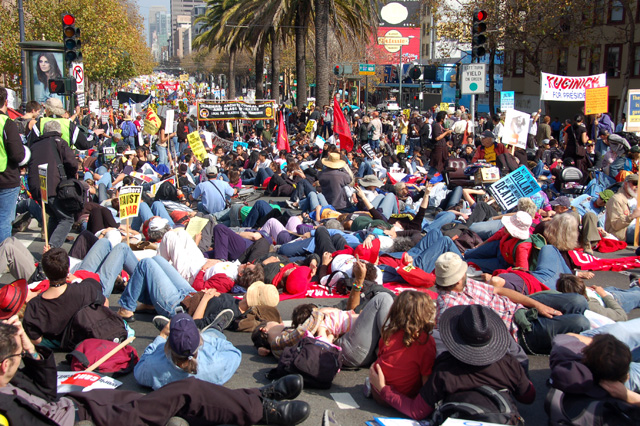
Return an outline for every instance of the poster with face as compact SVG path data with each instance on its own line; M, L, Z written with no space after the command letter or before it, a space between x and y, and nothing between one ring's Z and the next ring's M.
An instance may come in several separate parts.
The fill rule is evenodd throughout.
M63 96L49 93L48 80L63 77L63 53L59 52L31 51L31 72L32 88L31 93L32 99L43 104L49 97L55 97L64 102Z
M506 114L505 120L505 124L502 130L502 143L515 146L521 148L526 149L527 139L529 127L530 114L513 109L509 109Z

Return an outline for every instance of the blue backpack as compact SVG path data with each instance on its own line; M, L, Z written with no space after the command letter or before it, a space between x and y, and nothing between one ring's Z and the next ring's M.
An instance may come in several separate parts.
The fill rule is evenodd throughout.
M129 121L125 121L122 125L122 137L125 138L132 136L131 131L131 127L132 123Z

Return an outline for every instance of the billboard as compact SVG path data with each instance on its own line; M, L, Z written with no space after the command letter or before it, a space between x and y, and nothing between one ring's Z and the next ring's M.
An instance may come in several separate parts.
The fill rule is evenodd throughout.
M380 20L379 27L402 27L407 28L412 27L419 28L420 24L419 20L420 12L420 0L414 0L412 1L387 1L382 4L379 13Z
M407 64L419 61L420 47L420 28L384 27L379 27L377 33L377 38L374 42L382 55L386 55L390 60L391 63L400 63L399 53L401 45L397 44L377 44L378 39L382 40L391 41L395 39L402 40L407 44L402 45L402 63Z

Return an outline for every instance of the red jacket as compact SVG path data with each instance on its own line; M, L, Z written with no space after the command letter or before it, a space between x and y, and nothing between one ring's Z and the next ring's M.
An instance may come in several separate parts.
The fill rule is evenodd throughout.
M477 162L477 161L485 158L485 147L481 145L476 151L474 156L472 160L472 162ZM494 143L494 146L496 157L500 155L505 153L506 151L505 145L498 143Z
M522 241L510 235L506 229L502 228L487 240L487 242L499 240L500 242L500 251L503 257L508 264L517 267L519 267L527 271L529 270L529 256L533 246L531 242L526 242L519 244L516 249L516 244ZM514 256L514 249L516 250L515 257Z

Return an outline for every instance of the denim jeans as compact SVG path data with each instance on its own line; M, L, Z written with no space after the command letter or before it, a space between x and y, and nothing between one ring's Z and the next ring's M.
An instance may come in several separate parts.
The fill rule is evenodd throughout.
M380 140L370 140L370 145L373 151L379 150L380 146Z
M61 207L60 203L56 197L50 197L47 204L47 213L49 216L48 224L49 244L52 248L61 247L65 241L66 237L70 233L74 220L73 214L68 213Z
M401 136L400 145L404 146L407 138L407 134L401 134ZM408 153L411 154L413 153Z
M436 206L432 204L430 199L429 206L432 207L440 208L443 210L448 210L454 207L461 201L463 194L462 187L458 186L453 189L454 190L449 191L444 200L441 201L440 205Z
M95 169L95 173L101 176L95 183L96 185L100 184L104 184L107 188L111 188L112 181L112 177L105 166L101 166ZM84 180L90 179L94 179L93 173L89 172L85 172L84 176Z
M259 168L255 178L243 179L243 185L262 186L263 182L269 177L273 177L273 171L269 168Z
M549 354L551 350L553 338L559 334L572 333L580 333L590 328L590 323L583 314L588 307L588 303L585 297L579 294L561 293L548 293L544 292L534 294L529 297L543 304L561 312L563 314L552 318L546 318L539 314L537 319L531 321L531 332L525 332L519 329L519 342L526 351L533 354Z
M469 229L475 232L478 236L484 240L488 239L490 237L497 232L504 226L500 220L490 220L488 221L480 222L476 222L469 226Z
M136 149L136 141L137 137L135 136L131 136L124 138L125 142L134 150Z
M315 192L310 192L307 197L299 202L299 207L301 211L306 212L310 212L315 210L318 205L323 206L329 205L329 204L323 194Z
M624 311L628 313L634 309L640 307L640 287L633 287L629 289L620 289L616 287L606 287L605 290L612 294L613 298L620 304Z
M169 262L160 256L156 256L151 258L143 259L137 265L126 288L121 297L119 303L122 308L131 311L135 311L138 301L145 304L150 304L154 306L160 315L171 317L175 315L175 309L186 296L196 292Z
M30 212L31 217L35 218L40 226L42 226L42 209L33 199L29 198L24 200L19 201L16 206L16 214L22 214L20 213Z
M112 293L115 281L117 277L123 269L131 276L139 262L127 244L121 243L112 248L108 239L104 238L97 241L90 250L79 265L74 268L74 272L78 270L83 270L96 273L100 276L100 281L103 288L103 293L105 297L109 297Z
M413 263L417 267L428 273L434 272L435 267L435 262L440 255L447 252L452 252L461 255L459 250L451 239L451 238L443 236L439 229L433 229L424 236L417 245L409 250L408 253L414 259Z
M169 165L168 158L168 149L169 148L156 145L156 147L158 154L158 164L163 164L168 166Z
M372 202L373 207L380 210L385 217L389 219L391 215L398 212L397 199L395 195L391 193L387 193L385 196L381 194L376 196Z
M611 334L628 346L631 351L633 361L630 365L629 378L625 384L629 390L640 392L640 318L630 320L604 326L595 329L583 331L581 334L588 337L592 337L599 334Z
M174 227L174 223L164 205L161 201L154 201L150 208L147 203L143 202L140 203L139 212L138 216L131 219L131 227L139 232L142 227L142 224L147 220L155 216L158 216L168 220L169 227Z
M455 214L451 212L443 211L436 215L433 221L429 221L426 219L423 220L422 228L424 232L428 232L435 229L440 230L442 226L455 220Z
M371 165L370 161L365 159L361 163L358 169L356 176L360 178L368 175L372 175L375 174Z
M13 188L0 189L0 243L11 236L12 228L12 222L15 220L16 212L17 199L20 192L20 186Z
M531 272L532 275L552 290L556 290L556 283L561 274L571 274L572 272L562 257L558 249L552 245L546 245L542 247L538 256L537 265L535 270ZM638 293L640 297L640 291Z

